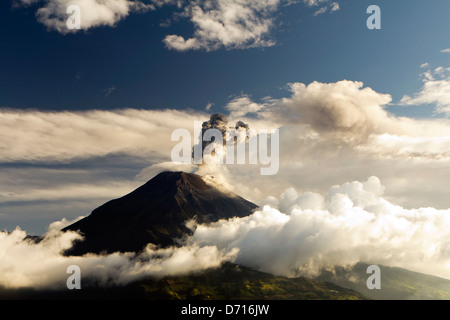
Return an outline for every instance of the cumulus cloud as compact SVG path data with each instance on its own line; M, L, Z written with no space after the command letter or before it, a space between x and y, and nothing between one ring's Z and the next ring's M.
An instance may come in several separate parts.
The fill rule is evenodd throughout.
M218 0L216 1L191 1L185 8L183 14L193 23L195 31L193 37L185 39L184 37L177 35L168 35L164 40L165 45L170 49L182 51L203 49L209 51L224 47L228 49L272 46L274 42L270 37L270 31L274 24L274 19L273 14L277 9L281 1L277 0L245 1L247 0Z
M390 103L392 98L389 94L379 93L368 87L364 87L362 82L344 80L333 83L327 83L313 82L307 85L302 83L288 83L288 88L291 93L289 97L278 99L265 98L261 103L255 103L246 95L236 98L228 104L227 108L232 115L249 116L256 112L259 118L270 119L281 126L298 125L305 125L329 139L337 139L351 143L360 143L366 140L371 134L382 134L388 132L399 134L405 134L408 130L408 120L395 117L387 112L384 107Z
M74 221L63 220L51 224L42 241L37 244L26 237L26 232L18 228L10 233L0 231L0 285L7 287L64 288L67 277L66 270L72 263L81 267L83 285L120 285L149 276L156 277L188 273L218 266L225 261L235 262L270 273L292 277L301 275L314 276L324 268L340 265L351 265L359 261L401 267L416 271L450 278L450 210L439 210L432 208L406 209L386 200L383 195L385 188L377 177L371 176L364 182L353 181L331 187L326 195L310 192L299 192L293 188L288 189L278 198L272 197L262 209L246 217L220 221L207 225L191 224L194 231L193 235L187 238L183 247L159 249L149 243L142 254L118 253L106 255L89 254L81 257L62 256L61 252L70 247L73 241L82 237L74 232L60 233L60 228Z
M197 50L201 50L211 51L223 47L227 49L242 49L254 47L267 47L272 46L277 42L272 38L271 33L275 26L275 14L281 5L290 5L300 2L289 0L262 0L258 1L240 0L219 0L211 1L197 0L190 2L185 8L181 16L187 17L194 25L194 33L192 37L186 38L179 35L172 34L165 37L164 42L167 48L180 51ZM315 14L316 15L329 11L331 13L339 10L339 3L328 0L303 0L302 2L308 7L320 7Z
M163 40L167 48L179 51L198 50L212 51L220 48L233 49L243 49L255 47L266 47L273 46L276 42L272 36L272 31L276 26L276 13L282 5L291 5L302 1L308 7L319 7L315 15L328 11L331 13L339 10L339 3L328 0L307 0L303 1L281 0L261 0L257 1L249 0L196 0L192 1L178 0L153 0L145 2L138 0L113 0L109 1L91 0L16 0L13 5L20 6L40 5L36 12L37 20L49 29L65 34L78 31L78 29L68 29L67 22L70 15L67 10L70 5L77 5L80 9L80 30L88 30L96 27L107 26L112 27L132 13L156 10L164 6L175 6L180 12L174 12L175 19L186 18L194 25L194 32L192 36L184 37L177 34L167 34ZM164 21L161 26L170 26L171 19Z
M419 120L403 117L397 117L386 111L385 107L391 103L392 97L388 94L379 93L369 87L364 87L363 82L343 80L333 83L323 83L315 81L309 84L299 83L289 83L288 88L291 95L285 98L277 99L266 98L260 103L253 102L248 95L243 95L232 100L226 107L232 116L252 117L252 114L256 114L258 119L270 120L280 126L306 126L327 139L337 139L342 142L354 142L358 144L365 143L370 136L388 134L400 136L429 137L437 136L446 137L449 133L448 122L437 120ZM444 69L438 69L434 72L444 72ZM435 124L430 127L431 123Z
M271 114L275 117L280 117L293 123L303 122L309 124L312 128L321 132L325 132L357 134L360 136L366 136L367 134L379 132L385 127L389 117L388 113L381 107L391 102L391 96L387 94L380 94L368 87L363 88L363 82L345 81L346 80L333 83L324 83L314 82L308 85L300 83L292 83L289 86L293 96L281 100L277 111Z
M325 193L330 183L339 184L348 179L362 180L369 173L380 177L388 187L387 198L409 208L423 206L435 206L439 208L448 208L450 203L442 187L448 178L449 150L450 122L445 119L416 119L396 116L387 112L385 108L391 101L391 95L377 92L359 82L345 80L332 83L313 82L309 84L295 83L287 85L290 92L285 98L275 99L268 97L258 101L252 101L249 95L243 95L233 99L227 107L231 116L236 114L253 128L280 128L280 171L268 181L258 175L257 170L251 166L228 166L229 183L234 185L241 195L257 203L266 196L279 194L280 191L293 186L300 190L313 190Z
M97 27L104 26L115 26L117 22L125 18L132 12L140 12L155 8L151 5L147 5L140 1L136 0L110 0L106 1L92 0L19 0L15 3L26 5L35 4L41 4L36 13L37 20L51 30L55 30L63 34L77 31L77 29L69 29L67 25L67 20L70 15L66 12L70 5L77 5L80 9L80 26L82 30L86 30Z
M349 265L360 261L397 266L450 278L449 268L450 264L450 210L437 210L432 208L406 209L392 203L383 198L384 188L377 177L371 177L365 182L351 182L332 187L326 197L312 192L299 193L292 189L286 190L279 199L248 217L220 221L210 226L198 225L191 241L205 245L214 245L221 249L240 249L236 262L268 272L286 276L315 275L323 268L335 265ZM287 210L282 213L281 208Z

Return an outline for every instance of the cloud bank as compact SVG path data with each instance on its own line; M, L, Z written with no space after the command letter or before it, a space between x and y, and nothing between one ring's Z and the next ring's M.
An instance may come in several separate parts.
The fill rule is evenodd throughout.
M406 209L392 203L383 198L384 188L377 177L371 177L365 182L355 181L333 186L325 196L314 192L299 192L292 188L286 190L279 198L271 197L262 209L247 217L219 221L210 225L196 225L194 235L187 239L184 247L161 249L149 244L145 251L137 256L131 253L117 253L106 255L86 255L82 257L66 257L59 254L65 249L69 248L73 240L81 238L76 232L61 233L59 229L74 221L64 220L51 224L43 240L37 244L27 239L24 231L17 229L10 233L0 231L0 285L11 288L29 287L42 288L64 288L67 277L66 268L73 263L81 267L83 285L122 285L148 276L157 277L188 273L218 266L225 261L232 261L270 273L292 277L301 275L314 276L323 268L339 265L347 266L361 261L399 267L450 278L450 210L437 210L432 208Z
M196 245L177 248L158 249L151 244L138 257L133 253L117 253L106 255L97 255L89 254L82 257L67 257L60 253L71 247L73 241L82 238L79 234L72 232L61 233L59 228L72 222L60 221L52 224L41 242L36 243L26 238L26 232L18 228L10 233L0 231L0 286L8 288L17 288L32 287L38 289L64 289L68 275L66 271L69 265L78 265L82 273L82 285L91 286L103 286L122 285L147 276L160 277L170 275L192 272L219 266L223 261L232 260L237 251L236 250L225 253L212 246L201 246Z
M330 185L343 183L349 180L364 180L369 174L379 177L387 187L386 199L408 208L429 206L444 209L450 206L445 186L450 176L448 169L450 158L450 122L446 119L415 119L395 116L384 110L391 100L390 95L378 92L356 81L345 80L332 83L290 83L285 98L273 99L269 97L254 102L249 94L243 94L231 100L227 106L229 123L235 123L241 120L257 131L261 129L280 129L280 159L279 172L268 180L260 176L260 165L227 165L203 168L201 173L222 176L225 184L244 197L258 204L269 196L279 196L281 191L292 186L298 190L326 193ZM12 231L20 220L30 221L40 216L39 233L43 233L47 224L61 217L63 211L71 218L89 212L106 201L129 192L157 174L158 170L174 168L169 159L176 142L169 141L173 130L181 128L189 130L193 136L194 121L207 121L210 116L201 111L149 110L128 109L107 111L59 112L48 112L29 110L0 109L0 160L2 167L0 174L0 209L2 225ZM186 165L174 169L192 172L197 169Z
M151 111L145 110L129 109L109 111L52 112L30 111L22 111L7 109L0 109L0 135L3 137L0 142L0 162L28 161L33 162L39 161L46 162L61 162L81 158L97 157L120 153L143 157L155 156L155 153L161 155L170 155L166 138L170 136L173 130L182 127L187 123L204 118L205 114L186 111L166 110L157 110Z
M312 192L300 193L291 188L285 191L279 199L271 198L263 209L248 217L216 222L211 226L198 226L193 236L193 241L205 245L214 245L221 249L229 249L240 248L236 262L271 273L287 276L309 275L314 276L323 268L335 265L350 265L360 261L401 267L450 278L450 210L437 210L432 208L406 209L391 203L383 198L384 188L377 177L371 177L363 183L355 181L332 187L326 197Z

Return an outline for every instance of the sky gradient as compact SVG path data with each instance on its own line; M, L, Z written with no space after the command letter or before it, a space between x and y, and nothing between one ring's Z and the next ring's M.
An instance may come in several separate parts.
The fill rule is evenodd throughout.
M204 49L181 51L168 48L164 41L167 35L183 35L190 37L196 25L176 14L184 10L170 4L144 12L131 13L111 26L94 27L74 33L63 34L37 21L35 13L46 3L42 1L29 5L12 5L11 1L3 1L0 5L1 40L0 106L9 108L51 110L76 110L126 108L158 109L163 108L202 109L211 102L217 111L223 111L230 98L245 93L257 100L267 96L280 97L285 95L285 84L292 82L334 82L345 79L363 82L374 90L392 95L394 104L399 102L403 95L412 95L421 88L420 66L427 61L432 68L448 64L449 54L439 52L447 48L450 4L444 0L440 0L425 6L423 1L378 1L382 14L382 30L368 30L366 26L368 1L340 1L339 10L313 15L327 3L309 6L299 1L289 5L282 0L269 15L271 26L265 35L273 45L235 49L222 46L212 50ZM389 110L396 114L427 117L432 115L433 107L405 107L389 106Z
M13 0L0 2L0 236L0 286L47 286L67 276L63 271L71 260L59 254L80 234L59 232L62 228L110 200L125 195L166 169L194 172L261 206L250 216L199 227L183 247L161 251L152 247L146 251L145 264L128 259L129 255L101 255L77 261L87 274L120 281L151 274L175 274L219 265L224 261L235 261L282 276L309 275L323 267L367 261L450 278L450 119L450 2L446 0L192 0ZM171 152L178 141L171 141L173 130L184 129L193 134L195 121L205 122L216 112L224 113L220 125L225 129L243 120L251 129L279 129L279 171L274 175L260 175L261 164L223 165L181 165L171 161ZM81 30L67 29L67 7L73 3L81 7ZM381 8L381 30L367 29L367 8L375 3ZM27 235L47 235L37 245L25 239Z
M377 175L386 186L388 199L408 208L426 206L444 209L450 207L446 189L442 187L450 173L447 166L450 104L450 18L450 4L447 0L423 1L376 1L381 9L381 30L368 30L366 8L374 1L284 0L248 1L145 1L115 0L102 7L94 0L83 2L89 14L82 16L82 29L74 32L65 29L67 0L17 0L0 2L0 101L2 128L0 170L0 227L12 230L18 225L33 233L42 233L52 221L86 214L109 199L123 195L153 176L156 171L168 167L171 146L170 135L175 128L192 128L192 121L206 121L212 112L222 112L230 116L230 122L242 118L255 127L278 127L285 133L284 164L276 178L248 177L253 186L240 186L237 179L243 170L232 169L224 174L242 194L256 201L262 201L271 195L278 196L289 186L304 191L326 192L333 185ZM342 105L355 104L355 108L342 109L344 118L334 112L342 107L340 103L324 110L333 113L329 124L317 122L308 108L327 103L328 97L343 98ZM295 131L305 125L326 139L311 146L305 139L312 132ZM362 122L346 126L354 111ZM346 140L344 144L328 141L333 134ZM266 184L273 186L262 191L258 186ZM329 119L323 113L318 119ZM254 110L253 116L245 111Z

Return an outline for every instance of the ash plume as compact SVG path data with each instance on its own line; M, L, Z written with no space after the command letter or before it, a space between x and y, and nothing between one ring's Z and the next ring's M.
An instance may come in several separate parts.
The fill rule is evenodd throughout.
M213 113L208 121L203 122L202 127L201 134L199 137L199 145L201 142L201 154L203 159L204 150L212 143L216 143L218 147L225 147L228 139L233 139L235 144L237 142L237 138L240 134L238 133L244 130L246 134L249 129L250 129L248 124L240 120L236 122L234 127L228 126L228 119L226 115L219 113ZM223 137L223 141L215 141L215 137L213 136L210 141L204 141L203 137L204 137L206 132L211 129L215 129L219 131ZM195 159L194 153L195 147L194 145L192 157ZM215 154L215 150L212 153L213 156Z

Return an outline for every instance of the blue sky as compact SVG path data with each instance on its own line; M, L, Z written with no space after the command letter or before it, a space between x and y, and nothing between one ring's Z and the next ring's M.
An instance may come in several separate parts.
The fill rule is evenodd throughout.
M1 40L0 106L20 109L61 110L109 109L126 107L152 109L158 108L203 109L209 102L214 104L213 110L222 111L231 97L246 93L256 100L267 96L278 97L286 95L285 84L292 82L333 82L344 79L361 81L378 92L392 94L394 104L406 94L412 94L421 88L420 65L426 62L436 67L448 64L449 55L439 51L450 47L448 39L450 3L444 0L432 1L377 1L382 13L382 30L370 30L366 29L366 9L373 1L347 1L339 1L340 10L313 15L323 4L310 7L301 2L287 6L281 5L271 15L274 23L267 36L276 43L272 46L238 49L221 48L208 52L204 49L180 52L166 47L162 41L167 34L191 35L195 26L185 17L164 27L159 24L175 17L173 12L182 12L175 5L169 5L142 13L131 13L113 26L96 27L73 34L62 34L55 30L50 30L36 19L35 12L44 4L40 2L28 6L12 7L12 1L3 1L0 5ZM388 109L397 114L423 117L431 115L432 107L392 107Z
M213 261L220 256L205 258L203 244L228 256L227 249L242 249L237 263L262 266L264 271L290 276L292 270L307 270L309 266L349 265L362 260L450 278L450 118L450 0L96 0L2 0L0 6L0 253L0 285L34 286L49 282L71 263L59 253L74 235L57 231L110 200L131 192L163 170L194 172L259 205L261 211L243 219L231 219L203 229L200 238L192 237L194 259L182 265L202 265L196 260ZM192 133L195 122L205 122L214 112L225 112L229 123L219 122L223 130L242 120L253 129L279 129L279 144L274 137L270 144L279 147L276 175L261 175L262 164L210 165L177 164L170 155L178 142L171 139L175 130ZM81 31L68 30L66 9L73 3L81 9ZM368 30L366 9L375 3L381 10L381 30ZM33 245L25 240L26 234L39 235L47 233L52 240ZM90 256L87 263L77 259L86 274L100 270ZM139 270L124 254L124 270ZM105 265L109 256L100 256L97 264Z
M371 175L377 176L385 187L387 199L406 208L427 207L445 209L450 207L446 186L450 177L450 21L450 2L446 0L389 0L377 1L355 0L195 0L111 0L101 5L95 0L83 0L82 29L71 33L66 27L66 6L79 0L16 0L0 2L0 228L12 229L19 225L33 233L42 233L51 221L84 215L110 199L123 195L152 177L159 170L173 168L168 165L171 148L171 132L179 127L191 130L193 121L206 121L210 113L223 112L234 120L236 116L257 128L270 126L282 129L280 173L275 177L261 177L248 168L229 168L216 176L226 177L241 195L256 202L281 194L287 188L324 193L333 185L355 180L364 181ZM381 31L366 28L367 7L373 3L381 7ZM245 113L255 109L258 118Z

